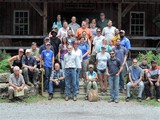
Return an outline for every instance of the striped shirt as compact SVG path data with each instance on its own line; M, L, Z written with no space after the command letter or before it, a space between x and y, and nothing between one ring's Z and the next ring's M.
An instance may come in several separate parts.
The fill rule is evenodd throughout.
M155 68L156 69L150 68L148 72L148 77L154 80L151 81L157 81L158 79L159 74L160 76L160 69L157 65Z

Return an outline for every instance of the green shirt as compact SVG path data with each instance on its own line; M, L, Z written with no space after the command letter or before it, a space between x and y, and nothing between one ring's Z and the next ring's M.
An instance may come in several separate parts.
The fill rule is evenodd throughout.
M108 20L109 19L106 19L102 22L100 19L97 23L97 27L99 27L102 31L103 29L103 28L107 26Z

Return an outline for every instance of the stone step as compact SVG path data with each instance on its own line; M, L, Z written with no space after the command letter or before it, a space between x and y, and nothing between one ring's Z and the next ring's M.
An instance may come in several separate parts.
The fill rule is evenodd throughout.
M10 74L11 73L0 73L0 83L8 83L8 78Z

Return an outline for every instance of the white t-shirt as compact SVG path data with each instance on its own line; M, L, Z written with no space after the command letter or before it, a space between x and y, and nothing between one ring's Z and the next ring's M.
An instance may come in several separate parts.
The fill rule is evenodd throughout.
M111 58L110 57L109 53L105 52L103 55L101 52L96 55L96 59L98 60L97 67L97 69L101 70L106 69L107 65L107 60Z
M116 27L112 26L110 27L106 26L108 27L104 27L102 31L102 35L105 36L105 37L107 41L107 42L112 40L115 35L115 31Z
M81 63L83 59L82 54L82 52L78 47L76 51L73 49L72 53L76 55L77 57L77 68L81 68Z
M102 42L105 37L101 35L102 36L97 37L99 36L95 36L93 40L93 44L95 49L94 48L94 52L98 51L99 46L103 45L102 44Z
M65 37L63 36L68 37L67 30L68 32L69 28L68 26L67 29L64 29L63 27L59 29L58 32L57 36L61 39L59 40L62 40L62 37ZM72 30L73 35L74 33L74 31Z

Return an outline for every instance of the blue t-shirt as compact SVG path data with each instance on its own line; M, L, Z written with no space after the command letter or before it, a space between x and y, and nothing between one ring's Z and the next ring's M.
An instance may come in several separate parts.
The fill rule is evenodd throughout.
M82 55L84 55L87 51L88 50L90 49L88 44L84 43L85 44L79 44L78 47L82 52ZM88 55L84 57L83 60L84 60L88 59Z
M52 59L54 56L54 54L52 50L43 50L41 54L42 57L44 62L44 66L50 68L52 68Z
M121 46L119 49L116 45L113 49L115 51L116 57L117 58L120 60L121 64L123 64L124 59L125 55L126 57L128 53L126 48Z
M129 67L129 72L131 75L133 82L139 81L138 80L143 74L142 69L140 67L136 67L136 68L132 66Z
M127 50L131 49L131 47L130 40L126 37L124 36L122 40L121 41L121 46L125 47Z

